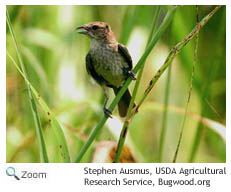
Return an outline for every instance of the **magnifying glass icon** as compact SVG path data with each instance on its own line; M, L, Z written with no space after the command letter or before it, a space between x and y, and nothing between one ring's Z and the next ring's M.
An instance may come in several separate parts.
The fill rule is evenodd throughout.
M15 172L15 168L11 167L8 167L6 170L6 174L9 176L13 176L16 178L14 179L20 180L18 176L16 176Z

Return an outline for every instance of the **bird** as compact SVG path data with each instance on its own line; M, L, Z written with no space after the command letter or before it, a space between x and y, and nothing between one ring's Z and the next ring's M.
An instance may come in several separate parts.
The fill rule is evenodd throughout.
M132 70L133 66L132 59L127 48L122 44L118 43L112 30L110 25L104 22L99 21L95 21L87 24L82 25L76 28L78 33L86 35L90 40L90 49L86 56L86 69L89 75L102 87L105 97L105 101L103 109L105 116L112 118L112 112L106 108L109 97L108 92L108 88L112 88L116 96L125 82L129 76L132 80L136 80L135 74ZM123 95L118 103L118 109L120 117L125 117L131 100L131 95L128 88Z

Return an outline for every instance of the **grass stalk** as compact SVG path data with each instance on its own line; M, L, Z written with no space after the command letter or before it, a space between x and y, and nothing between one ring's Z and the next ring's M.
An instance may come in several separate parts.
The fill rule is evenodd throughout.
M16 68L23 78L24 78L25 82L30 89L37 101L40 105L43 110L48 116L49 120L48 121L51 125L58 141L59 142L59 146L58 147L60 151L61 159L62 157L63 162L69 163L70 161L70 157L65 138L64 134L62 130L61 126L55 117L53 113L47 105L46 103L36 90L29 81L17 64L11 55L7 52L8 57L9 57Z
M31 92L31 90L27 83L26 85L27 87L27 94L28 92L30 106L34 120L36 133L39 145L40 153L40 161L46 163L48 163L49 162L47 153L46 146L42 131L40 119L37 109L35 100ZM14 42L14 44L19 62L23 73L25 77L27 76L24 64L21 56L19 47L17 42L16 37L13 30L9 14L7 9L6 12L7 16L6 17L9 30Z
M119 42L125 45L126 45L129 39L129 37L132 31L133 27L135 23L136 18L139 13L139 6L127 6L125 13L125 14L122 27L123 27L122 35L120 37Z
M116 152L115 157L113 162L116 163L119 161L121 153L122 153L123 146L125 142L126 136L127 134L130 121L129 119L131 114L132 108L133 110L134 103L137 93L140 83L143 72L144 66L146 65L143 65L140 70L138 74L138 76L135 85L132 95L131 102L130 102L126 118L124 123L123 126L118 143ZM151 40L152 40L154 32L156 27L157 19L159 14L160 8L160 6L157 6L156 9L153 20L153 22L150 34L148 39L146 48Z
M173 163L176 163L177 158L181 142L185 124L188 111L188 107L189 105L192 92L193 82L194 78L194 74L197 61L198 50L198 46L199 32L196 35L195 40L195 44L194 59L193 64L191 77L190 84L189 92L187 101L186 106L185 112L183 120L181 129L180 134L178 141L176 150L174 156ZM198 5L197 7L196 5L196 22L198 26L199 20Z
M164 63L156 73L153 77L145 91L143 96L140 101L136 107L135 113L138 112L139 107L140 107L154 86L161 76L169 66L177 54L189 43L192 38L196 36L199 31L205 26L210 19L221 7L221 5L220 5L218 6L217 6L206 16L201 20L199 24L197 24L195 28L191 31L187 37L186 37L175 46L172 48Z
M221 7L220 5L218 6L217 6L206 16L201 20L191 32L188 36L187 36L180 42L175 46L172 48L164 63L161 67L156 73L150 82L148 86L145 91L143 96L133 112L132 111L131 118L132 118L137 114L140 107L143 103L154 86L164 72L170 65L175 57L188 43L191 39L197 35L202 28L206 25L209 20ZM195 142L198 142L196 139ZM125 123L128 124L129 122Z
M161 25L156 32L155 35L147 48L135 67L133 71L135 73L137 73L144 64L144 62L151 52L153 48L156 43L160 38L164 32L166 28L169 24L177 8L177 6L172 6L167 13L165 18ZM88 140L84 145L77 156L77 157L74 162L78 163L79 162L80 162L82 158L90 146L91 144L102 128L107 120L107 117L104 116L96 126L90 135ZM132 80L131 78L128 78L110 105L108 109L111 111L115 108L120 99L125 92Z
M202 89L201 90L201 103L202 109L200 115L201 117L205 117L211 115L211 106L207 104L206 100L209 99L210 95L211 83L218 74L216 74L220 72L220 70L222 62L220 58L224 57L225 59L225 54L221 54L218 50L212 59L211 64L207 77L206 75L206 81ZM197 151L199 147L200 143L203 133L205 130L206 126L199 121L194 138L190 153L188 162L192 163L193 162L194 162L196 157ZM222 40L220 39L224 37L221 36L221 32L226 29L217 25L217 28L219 31L217 35L217 39L215 40L218 42ZM221 25L224 21L225 23L225 13L222 18L222 20Z

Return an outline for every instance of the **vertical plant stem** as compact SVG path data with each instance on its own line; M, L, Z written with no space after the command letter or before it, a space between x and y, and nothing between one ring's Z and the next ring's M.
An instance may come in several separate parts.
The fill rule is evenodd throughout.
M220 71L221 70L218 69L222 67L221 63L223 62L219 59L223 56L225 56L225 54L223 55L218 50L216 55L212 55L214 56L212 62L211 60L211 65L207 75L206 77L206 81L202 89L201 90L201 107L202 109L200 115L201 117L205 117L209 115L210 115L209 105L207 103L206 105L206 100L209 99L209 95L211 87L211 82L213 82L214 78ZM192 163L195 160L198 148L199 148L200 143L203 133L205 130L206 125L202 124L204 123L199 122L197 127L190 153L188 162ZM221 32L226 29L217 25L217 28L219 31L217 35L217 39L215 40L218 42L222 40L220 39L224 37L221 36ZM221 25L224 21L225 23L225 13L222 17L222 20Z
M184 46L186 46L191 39L198 34L201 29L206 25L209 20L221 7L220 5L218 6L217 6L206 16L201 20L187 37L185 38L175 46L173 48L170 52L164 63L154 76L150 82L148 87L147 87L143 96L140 101L131 115L132 117L137 113L139 108L143 103L147 96L150 92L160 77L164 72L170 65L172 61L178 53L182 50ZM198 128L197 135L195 140L195 144L199 142L198 139L199 138L201 133L200 132ZM195 154L196 147L193 148ZM191 157L189 158L192 158L192 154ZM190 101L190 96L189 99Z
M174 156L173 163L175 163L177 159L178 154L181 142L184 129L184 127L186 120L188 109L188 107L189 105L192 92L192 90L194 75L195 68L197 61L198 45L199 31L196 35L195 39L195 43L194 60L192 70L190 85L189 91L188 98L187 102L184 116L182 125L179 138L176 150ZM198 26L199 21L198 6L196 6L196 22Z
M70 161L70 157L66 142L65 137L60 124L57 120L53 113L50 109L46 103L33 86L26 77L15 61L9 53L7 52L8 57L10 58L12 62L15 66L18 71L22 76L33 94L35 99L37 99L37 101L40 105L42 110L46 113L49 119L48 120L48 121L51 125L53 129L53 131L59 143L59 149L61 157L63 161L64 162L69 163Z
M124 123L123 126L118 143L116 152L114 160L114 163L116 163L119 161L125 141L129 126L130 121L130 117L132 109L133 109L134 103L138 89L140 84L141 78L143 73L144 65L143 65L140 70L138 74L138 76L135 85L132 95L132 97L129 106L126 118ZM151 31L147 42L146 49L149 44L150 41L152 40L154 32L156 27L157 19L159 14L160 8L160 6L157 6L156 9L154 16ZM145 64L145 61L144 62Z
M130 33L131 33L136 19L138 14L139 14L139 6L127 6L125 13L125 14L122 27L123 27L122 35L121 36L119 40L119 42L126 45L129 39Z
M153 37L155 30L156 32L157 24L157 20L159 16L160 10L160 5L159 5L155 7L157 8L156 9L154 14L152 26L151 30L147 43L146 48L147 48Z
M175 46L173 48L170 52L164 63L154 76L150 82L149 85L145 91L143 96L133 112L129 117L130 117L129 122L127 119L125 122L124 127L120 138L126 136L127 129L129 124L131 120L135 115L138 111L139 107L141 106L148 95L160 77L164 72L170 65L172 61L175 57L183 48L183 47L187 45L193 37L198 35L199 31L206 25L209 20L221 7L220 5L218 6L217 6L206 16L202 19L200 23L199 22L189 35L180 42ZM188 103L189 103L191 95L191 92L188 98ZM114 159L118 160L118 156ZM194 72L193 70L193 74L194 76ZM192 89L192 87L189 88ZM137 66L139 63L138 61L138 63ZM134 70L135 71L136 67Z
M46 147L45 142L42 131L39 115L37 109L35 100L31 92L31 90L27 83L26 82L28 97L29 95L29 101L33 117L34 120L36 133L39 145L40 153L40 158L41 162L47 163L49 162ZM12 27L8 10L6 10L7 17L7 22L11 35L13 39L17 55L18 58L21 66L22 71L25 77L27 77L26 71L24 65L20 52L18 44Z
M104 116L97 125L91 133L88 139L84 145L81 149L76 158L74 161L75 163L79 163L86 152L98 134L104 125L106 121L109 118Z

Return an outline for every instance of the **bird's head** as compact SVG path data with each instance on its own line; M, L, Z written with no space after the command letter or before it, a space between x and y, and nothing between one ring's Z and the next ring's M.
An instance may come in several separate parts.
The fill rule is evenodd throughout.
M81 26L76 28L76 29L78 32L78 33L86 35L91 39L102 41L100 40L110 40L114 39L114 35L109 24L102 22L95 21Z

